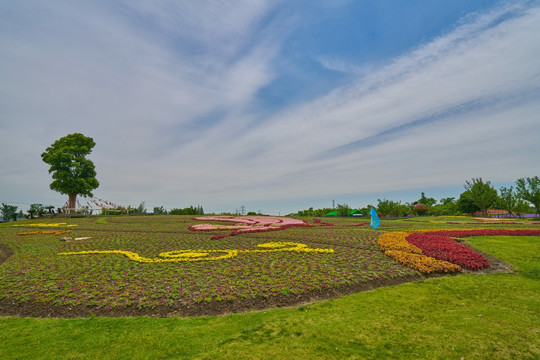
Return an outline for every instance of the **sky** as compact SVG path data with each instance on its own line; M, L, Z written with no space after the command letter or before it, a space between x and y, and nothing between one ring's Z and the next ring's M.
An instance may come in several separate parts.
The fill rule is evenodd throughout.
M0 1L0 201L26 209L32 202L61 207L68 197L48 189L52 179L40 154L57 139L75 132L94 138L96 145L88 158L94 162L100 184L93 196L122 205L174 208L201 205L206 212L254 211L281 216L301 209L332 207L333 202L360 208L382 199L405 202L419 200L421 192L436 199L459 196L467 179L482 177L496 187L512 185L518 178L540 176L540 1L427 0L325 0L273 1L179 0Z

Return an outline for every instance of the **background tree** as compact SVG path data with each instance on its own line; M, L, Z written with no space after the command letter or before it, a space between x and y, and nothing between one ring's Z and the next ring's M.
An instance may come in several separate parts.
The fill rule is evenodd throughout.
M437 201L433 198L430 198L426 197L424 192L421 193L421 198L415 203L419 204L423 204L427 206L428 207L430 207L436 204Z
M4 203L2 203L2 208L1 206L0 211L2 214L3 219L7 221L10 220L16 221L17 219L17 206L8 205Z
M144 201L139 204L139 206L134 210L138 213L141 214L146 213L145 203Z
M525 201L521 199L518 199L517 204L515 210L516 215L517 215L520 217L529 213L530 213L531 209L528 202Z
M204 215L204 211L201 205L197 206L198 207L191 206L188 208L181 209L175 208L170 211L169 212L170 215Z
M514 191L512 185L510 188L502 187L499 189L500 194L498 199L497 206L499 208L507 211L509 215L511 215L517 212L518 204L520 199Z
M540 178L537 176L530 178L521 178L516 181L516 192L520 198L529 202L536 208L536 213L540 215Z
M376 208L378 213L383 216L388 216L392 215L397 216L396 212L399 210L399 205L402 203L398 202L395 202L390 200L382 199L384 200L378 199L378 203Z
M473 178L467 181L464 187L470 194L470 200L485 214L487 214L487 209L488 209L494 206L498 198L497 192L491 185L489 181L484 182L481 178Z
M444 198L440 199L440 203L443 205L447 205L451 203L454 203L455 202L455 198L453 197L447 197L449 198Z
M423 215L427 213L429 209L428 206L422 203L419 203L414 206L413 211L417 213L419 215Z
M313 207L310 207L310 208L306 210L302 210L298 211L296 215L301 216L314 216L314 211Z
M351 209L349 205L344 203L345 204L338 204L336 209L338 212L340 216L345 216L343 217L350 216Z
M463 213L468 214L472 214L480 210L480 208L476 205L472 199L472 196L470 191L464 191L460 196L460 197L457 202L457 206L459 210Z
M42 160L46 163L50 165L49 171L52 175L53 181L50 185L50 189L68 195L68 207L71 213L75 207L77 195L93 197L92 191L100 185L96 177L95 165L85 157L90 154L95 144L92 138L83 135L79 133L74 133L66 136L56 141L41 154Z
M167 212L163 206L159 206L161 207L154 207L153 212L155 214L167 214Z
M369 216L369 209L368 207L364 207L357 210L361 213L362 216Z
M42 204L32 204L31 203L29 211L28 209L27 212L30 216L31 220L32 218L33 220L34 216L42 216L45 210L45 209Z
M431 206L428 212L429 215L438 215L436 216L445 215L455 215L460 213L456 202L454 197L444 198L440 199L440 203L435 205Z
M398 204L393 211L392 214L399 217L405 217L413 213L412 206L409 204Z

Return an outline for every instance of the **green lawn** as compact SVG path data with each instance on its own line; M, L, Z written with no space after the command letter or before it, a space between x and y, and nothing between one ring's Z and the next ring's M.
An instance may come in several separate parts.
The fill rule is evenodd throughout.
M123 318L41 319L0 317L0 359L75 359L79 358L122 359L183 359L345 359L540 359L540 237L506 237L498 236L467 239L474 247L497 256L517 266L515 273L497 274L467 274L449 276L384 288L305 306L215 317L185 318Z

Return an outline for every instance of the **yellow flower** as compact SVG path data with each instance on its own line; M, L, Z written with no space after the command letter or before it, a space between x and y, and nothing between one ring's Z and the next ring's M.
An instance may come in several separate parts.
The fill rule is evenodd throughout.
M64 222L62 223L43 223L23 224L16 224L12 226L19 227L75 227L79 225L75 224L68 224Z
M457 272L462 270L460 266L446 261L436 259L422 254L422 250L407 241L407 236L415 232L419 232L434 231L432 230L412 230L414 231L393 232L385 233L380 236L378 240L379 245L385 254L393 258L404 265L412 268L427 274L434 272Z
M235 257L240 253L259 253L282 252L306 252L333 253L334 249L320 249L308 248L305 244L290 242L271 242L257 245L267 250L238 250L234 249L226 250L217 249L213 250L207 250L203 249L195 250L177 250L160 253L158 258L153 259L142 257L136 253L122 250L92 250L76 252L70 252L60 253L57 255L76 255L99 254L118 254L123 255L134 261L145 263L183 262L208 261L215 261ZM219 256L210 256L217 253L223 254Z

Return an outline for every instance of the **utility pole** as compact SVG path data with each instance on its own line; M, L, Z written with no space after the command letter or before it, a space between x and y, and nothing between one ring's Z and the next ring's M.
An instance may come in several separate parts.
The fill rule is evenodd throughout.
M332 200L332 208L335 209L335 200Z
M243 204L241 207L241 214L244 215L245 215L245 207Z

